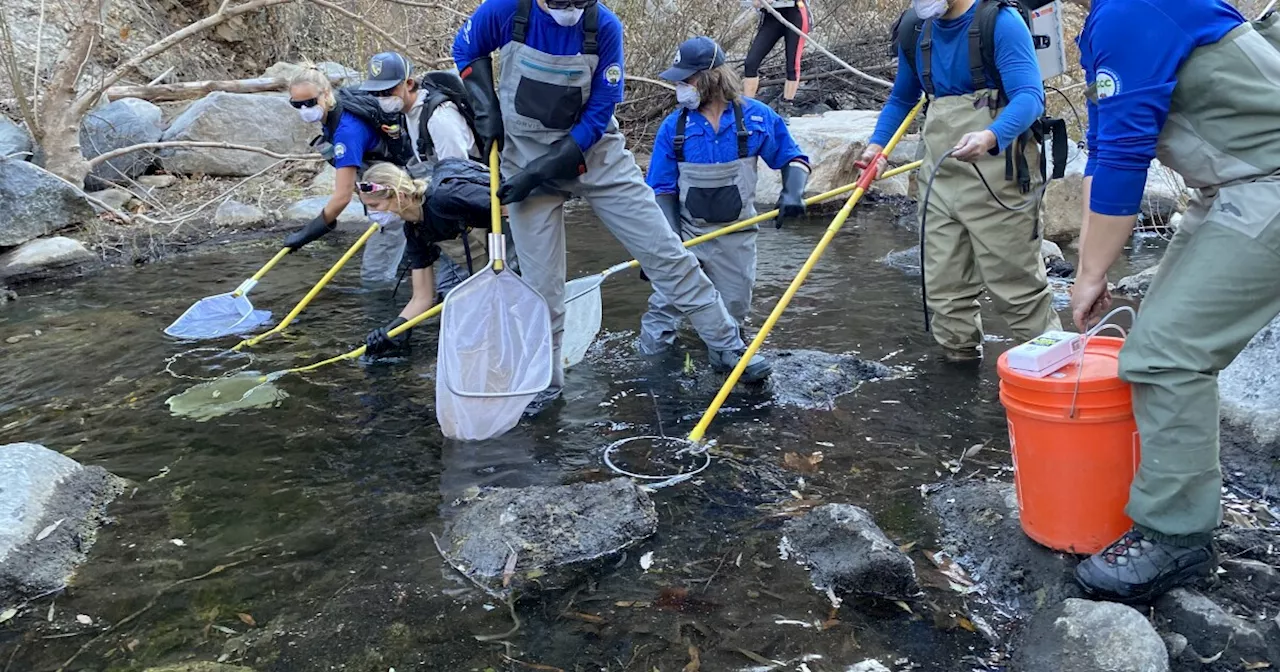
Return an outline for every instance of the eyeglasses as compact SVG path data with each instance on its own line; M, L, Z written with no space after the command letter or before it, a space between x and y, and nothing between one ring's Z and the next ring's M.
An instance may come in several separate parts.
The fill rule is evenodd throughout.
M356 187L359 192L363 194L369 194L386 191L390 191L390 187L385 186L377 183L369 182L357 182Z
M297 101L293 100L289 100L289 104L295 109L300 109L312 107L318 105L318 98L313 98Z
M597 0L546 0L547 9L560 10L572 8L577 9L584 9L597 3Z

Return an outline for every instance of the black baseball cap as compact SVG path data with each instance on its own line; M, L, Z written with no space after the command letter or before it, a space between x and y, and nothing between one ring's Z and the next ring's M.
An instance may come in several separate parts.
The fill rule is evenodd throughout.
M685 41L679 47L674 61L671 67L660 75L662 79L675 82L684 81L696 73L717 67L725 63L725 54L712 38L704 36L698 36Z
M366 69L366 80L360 84L359 89L363 91L376 92L389 90L409 79L413 71L413 66L404 56L395 52L383 52L375 55L369 60Z

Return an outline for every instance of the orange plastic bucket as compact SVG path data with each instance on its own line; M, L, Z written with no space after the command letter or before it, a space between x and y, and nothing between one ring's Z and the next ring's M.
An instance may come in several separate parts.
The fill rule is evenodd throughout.
M1123 513L1140 459L1140 441L1132 411L1130 385L1118 378L1118 355L1124 339L1094 335L1087 341L1081 371L1077 360L1045 378L1030 377L1008 367L1006 354L999 357L1000 399L1006 410L1021 524L1028 537L1049 548L1079 554L1095 554L1130 528L1133 522Z

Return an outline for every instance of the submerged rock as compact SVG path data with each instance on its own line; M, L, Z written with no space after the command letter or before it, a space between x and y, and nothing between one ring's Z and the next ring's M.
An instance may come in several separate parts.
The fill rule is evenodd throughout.
M513 551L517 557L510 584L517 591L527 587L556 588L568 582L579 568L617 553L656 533L657 515L652 501L646 492L629 479L617 478L605 482L485 490L448 522L440 542L449 562L477 581L496 590L502 587L504 573Z
M858 663L848 668L845 672L892 672L876 659L869 659Z
M1061 310L1069 306L1071 281L1066 279L1074 274L1075 270L1074 266L1063 258L1060 248L1053 241L1041 240L1041 252L1046 268L1048 283L1053 293L1053 305L1055 309ZM883 265L896 269L909 276L920 276L919 245L905 249L891 252L879 260Z
M855 390L866 381L893 377L893 371L882 363L863 360L851 355L840 355L808 350L784 350L771 353L770 358L773 368L768 384L770 390L778 404L808 409L819 408L829 409L833 407L836 399Z
M30 282L68 273L77 273L98 263L98 257L84 247L79 241L61 236L54 236L30 241L0 256L0 280L15 283Z
M1220 606L1202 594L1185 588L1176 588L1158 599L1155 606L1157 614L1166 620L1170 630L1184 636L1192 648L1199 654L1206 657L1222 652L1223 658L1233 660L1242 658L1252 662L1271 660L1280 661L1280 640L1269 646L1263 630L1244 620L1227 612Z
M1116 283L1114 292L1133 297L1140 297L1146 294L1159 269L1159 265L1156 264L1137 273L1123 278Z
M917 594L919 589L913 563L879 528L870 514L859 507L846 504L828 504L816 508L801 518L789 520L784 526L780 549L784 559L791 557L809 567L813 584L820 590L830 590L840 593L864 594L896 598L904 598Z
M122 491L124 481L97 466L85 467L73 460L43 446L31 443L15 443L0 446L0 604L10 603L65 586L93 543L99 526L104 522L106 506Z
M1012 668L1013 672L1100 672L1168 672L1169 658L1165 643L1142 614L1131 607L1114 603L1069 599L1033 619L1015 651Z

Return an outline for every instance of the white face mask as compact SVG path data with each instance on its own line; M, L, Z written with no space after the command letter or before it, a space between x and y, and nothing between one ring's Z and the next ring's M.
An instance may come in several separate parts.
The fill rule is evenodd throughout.
M379 105L381 110L386 113L391 114L402 111L404 104L402 99L397 96L389 96L387 97L379 98Z
M948 0L913 0L913 8L918 18L925 20L935 19L941 17L946 11L949 4Z
M306 123L315 123L321 121L325 115L324 110L318 105L312 105L314 106L299 109L298 112L302 120Z
M695 86L679 81L676 85L676 95L677 103L682 107L695 110L700 106L700 95Z
M568 27L573 26L577 24L583 15L585 10L578 8L569 8L565 9L547 9L548 12L559 26Z

